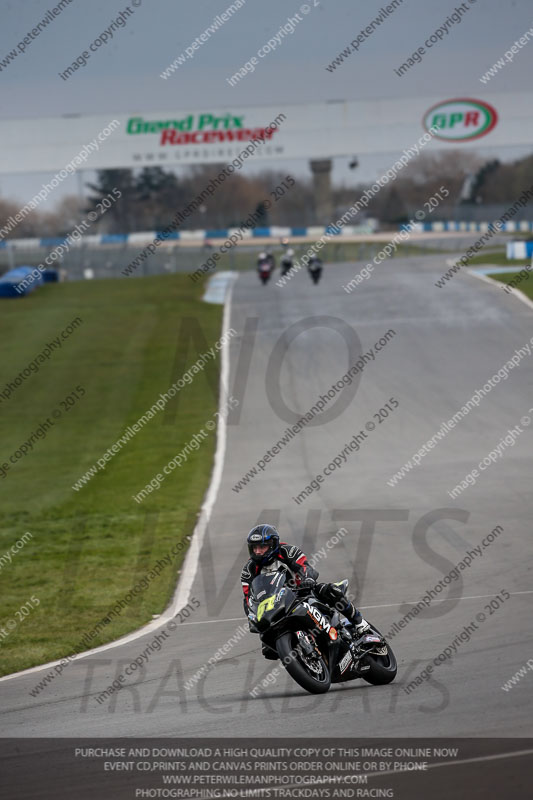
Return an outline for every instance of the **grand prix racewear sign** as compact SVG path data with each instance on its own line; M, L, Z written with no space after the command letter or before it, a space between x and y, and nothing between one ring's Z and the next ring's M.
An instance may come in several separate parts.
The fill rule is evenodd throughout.
M210 114L202 114L196 115L190 114L181 119L150 120L145 121L142 117L133 117L128 120L126 131L128 135L151 134L155 133L160 135L159 145L207 144L240 141L248 141L255 138L264 139L271 139L276 127L248 127L245 122L245 115L228 114L221 116Z

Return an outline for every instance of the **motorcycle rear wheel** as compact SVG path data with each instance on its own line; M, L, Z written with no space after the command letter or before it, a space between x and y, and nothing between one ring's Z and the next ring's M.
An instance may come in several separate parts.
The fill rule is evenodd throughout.
M315 677L309 668L299 659L298 644L296 634L291 632L287 632L280 637L276 642L276 649L284 667L294 680L303 688L310 693L317 694L325 693L329 690L331 683L331 679L328 667L323 658L320 656L319 663L321 671L321 677Z

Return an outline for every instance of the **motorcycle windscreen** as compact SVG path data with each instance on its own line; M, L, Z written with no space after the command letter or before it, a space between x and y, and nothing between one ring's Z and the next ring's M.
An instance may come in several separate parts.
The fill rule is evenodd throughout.
M286 573L283 569L274 573L266 574L263 573L254 578L251 584L250 599L250 604L257 604L265 598L277 593L284 587L286 580Z
M272 573L258 576L252 583L250 599L250 607L256 623L262 628L279 621L284 617L294 601L295 597L291 589L286 586L286 571Z

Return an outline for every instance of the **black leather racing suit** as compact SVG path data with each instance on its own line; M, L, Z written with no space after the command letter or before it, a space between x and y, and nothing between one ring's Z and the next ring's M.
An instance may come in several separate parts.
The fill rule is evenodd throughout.
M258 574L276 572L284 565L289 571L297 586L305 579L317 580L319 573L307 561L307 557L299 547L282 542L274 559L270 564L261 567L251 559L246 562L241 573L241 580L244 596L243 601L245 614L248 616L250 587L253 580ZM359 624L362 619L361 615L338 587L330 583L316 583L312 590L316 597L324 603L335 607L354 624ZM274 660L278 655L263 643L263 655Z

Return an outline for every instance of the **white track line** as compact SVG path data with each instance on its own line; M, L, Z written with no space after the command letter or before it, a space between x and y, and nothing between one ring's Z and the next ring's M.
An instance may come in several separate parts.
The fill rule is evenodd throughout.
M527 750L513 751L485 756L481 756L451 761L440 762L435 764L427 764L428 770L437 768L459 766L469 764L492 761L524 756L533 754L533 749L525 749ZM392 775L396 776L409 774L412 775L415 773L398 770L387 770L380 772L374 772L360 773L370 778L373 778ZM342 780L337 784L333 784L324 779L317 778L315 782L318 785L323 785L338 786L342 784ZM303 784L286 784L284 788L291 789Z
M175 593L169 606L158 618L132 633L106 644L74 655L69 663L134 641L158 629L172 619L181 608L187 604L189 596L198 566L200 553L209 520L217 495L221 481L226 446L227 432L225 403L229 376L229 348L228 341L225 337L221 352L221 366L219 392L220 407L224 408L224 413L220 415L217 430L217 442L213 470L209 487L201 509L181 571L180 579ZM228 332L231 313L231 303L234 284L238 274L232 272L224 305L222 329L222 336ZM60 664L63 659L58 660L0 677L0 682L42 671Z
M500 291L500 287L505 285L504 284L491 278L484 274L473 269L470 269L467 273L491 285ZM526 304L529 308L533 309L533 302L521 291L511 286L511 291L507 293L513 295L518 299ZM517 268L516 271L519 272L521 268Z
M238 621L243 622L246 618L242 616L237 618L214 618L206 620L186 622L180 623L180 627L190 625L215 624ZM485 599L494 597L493 592L492 594L471 596L454 597L438 599L432 599L429 604L440 603L476 599ZM356 606L362 610L384 608L397 608L402 605L416 605L421 601L402 601L392 603L368 606ZM511 596L526 594L533 594L533 590L526 590L528 591L510 592Z
M224 412L219 418L219 424L217 428L217 443L214 462L214 466L208 491L201 510L185 560L182 567L180 580L174 598L172 607L174 616L176 612L187 604L199 563L200 554L209 521L217 496L222 479L227 437L227 408L229 377L229 348L225 338L223 348L221 352L221 367L219 387L219 407L223 408ZM226 334L230 326L232 291L238 273L232 273L224 307L222 330L222 337Z

